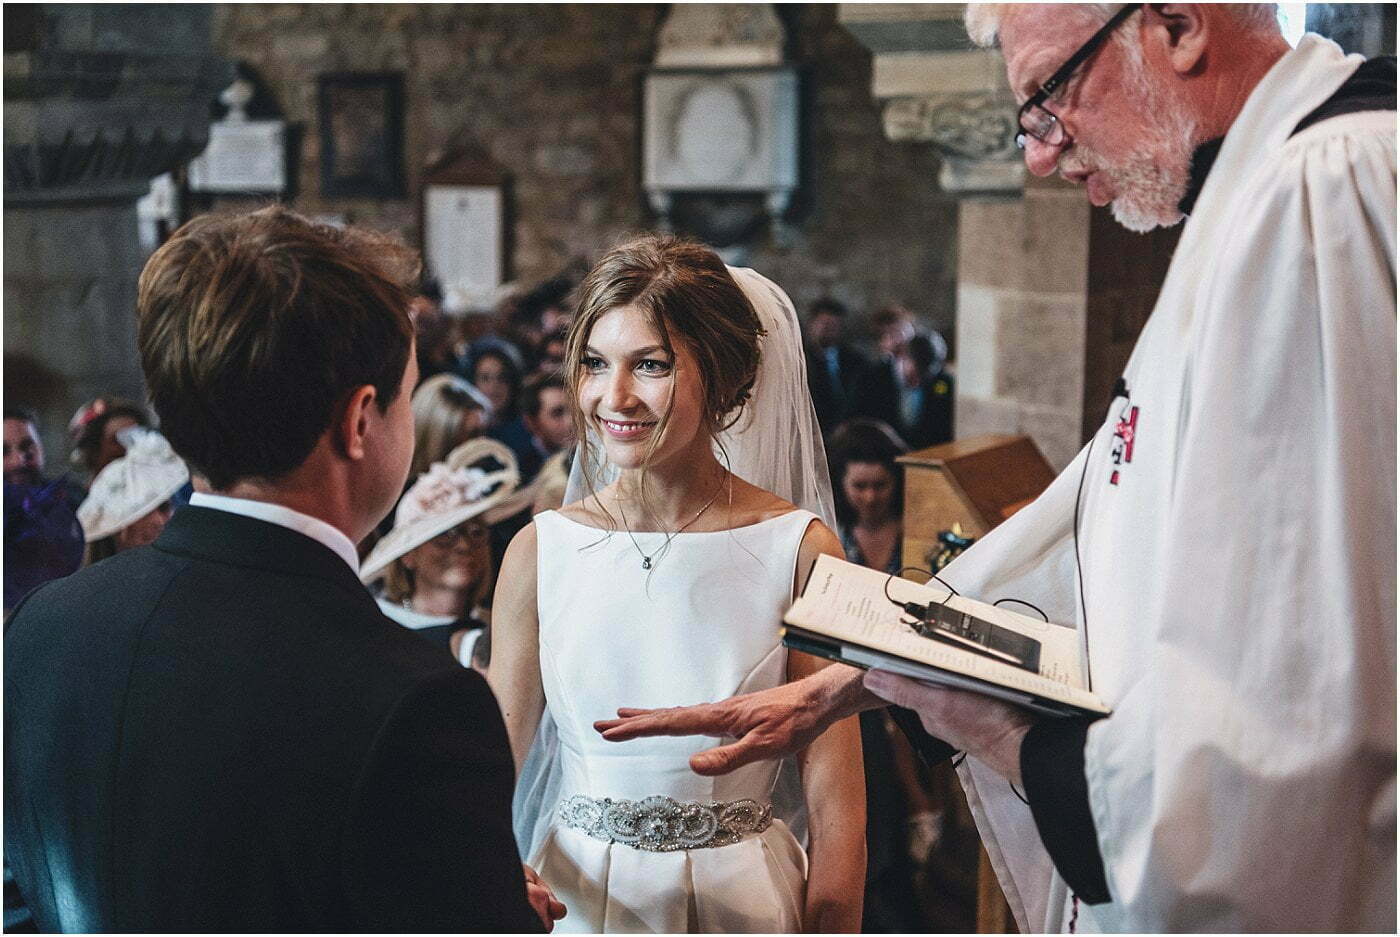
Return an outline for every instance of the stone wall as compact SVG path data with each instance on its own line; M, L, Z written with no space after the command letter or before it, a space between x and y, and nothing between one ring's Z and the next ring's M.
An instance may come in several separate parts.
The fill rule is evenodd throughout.
M527 283L547 277L578 257L588 261L618 239L654 224L640 189L640 89L666 8L658 5L279 5L219 6L215 20L215 45L224 56L249 64L288 122L304 126L293 205L301 211L345 215L349 220L397 232L413 243L418 237L417 187L422 168L449 150L468 149L487 155L511 173L514 223L511 275ZM905 302L938 328L953 326L956 204L934 186L939 161L928 146L885 141L876 104L869 98L870 54L837 24L833 6L799 5L778 8L788 27L791 60L804 68L803 186L789 214L791 238L782 246L766 234L750 247L751 263L787 288L800 308L827 290L863 311L891 299ZM405 75L405 160L409 198L400 200L328 199L320 196L316 108L316 76L334 71L403 71ZM215 207L235 207L239 201L221 198Z

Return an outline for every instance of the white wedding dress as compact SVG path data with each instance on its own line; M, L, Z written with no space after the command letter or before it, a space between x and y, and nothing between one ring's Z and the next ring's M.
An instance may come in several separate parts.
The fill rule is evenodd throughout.
M688 757L720 743L705 737L649 738L619 743L605 741L593 728L594 721L613 717L618 706L669 707L722 699L786 682L786 654L779 635L781 616L790 603L799 547L814 513L799 510L729 532L680 532L662 552L663 534L610 533L575 522L554 511L537 515L539 644L542 683L557 735L558 797L544 833L529 861L569 910L554 932L800 932L807 863L805 853L785 823L777 818L762 832L744 832L728 845L655 852L595 837L617 832L617 825L593 823L593 833L577 827L599 819L598 805L581 820L566 807L574 797L641 802L654 796L699 803L753 801L760 810L769 806L780 764L764 761L714 779L692 773ZM659 553L650 572L642 570L642 550ZM663 819L652 829L675 832Z

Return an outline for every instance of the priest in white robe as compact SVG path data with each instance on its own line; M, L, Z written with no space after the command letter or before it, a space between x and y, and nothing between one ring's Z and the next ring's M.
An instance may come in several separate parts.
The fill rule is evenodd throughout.
M887 699L918 713L928 734L970 753L959 774L1018 925L1028 931L1390 931L1396 928L1396 135L1394 58L1366 62L1313 35L1291 50L1279 34L1271 5L971 6L968 29L978 43L1000 42L1018 101L1027 166L1041 176L1058 171L1133 230L1186 222L1156 307L1133 353L1105 422L1070 466L1041 497L957 559L942 576L967 596L1027 598L1080 633L1093 690L1113 708L1109 719L1034 721L1020 710L965 693L835 666L800 684L700 707L624 714L599 726L608 738L700 732L739 739L695 758L694 768L712 774L804 745L834 720Z

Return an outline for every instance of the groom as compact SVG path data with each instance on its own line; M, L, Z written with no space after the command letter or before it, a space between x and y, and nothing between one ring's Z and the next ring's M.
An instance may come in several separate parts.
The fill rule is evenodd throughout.
M138 285L138 338L143 368L162 430L193 471L198 491L156 541L38 589L17 606L5 635L5 856L41 931L511 931L541 931L564 911L519 863L509 820L514 768L500 713L483 679L385 618L358 581L356 547L401 492L414 444L409 399L417 374L405 283L414 264L406 249L362 232L332 230L276 207L237 217L201 217L182 228L148 262Z

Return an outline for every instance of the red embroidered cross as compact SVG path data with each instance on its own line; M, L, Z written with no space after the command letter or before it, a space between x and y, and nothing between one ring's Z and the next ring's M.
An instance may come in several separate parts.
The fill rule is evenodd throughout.
M1130 411L1128 418L1124 420L1119 420L1114 434L1124 441L1122 453L1124 462L1131 462L1135 439L1135 431L1138 414L1138 407L1133 407Z

